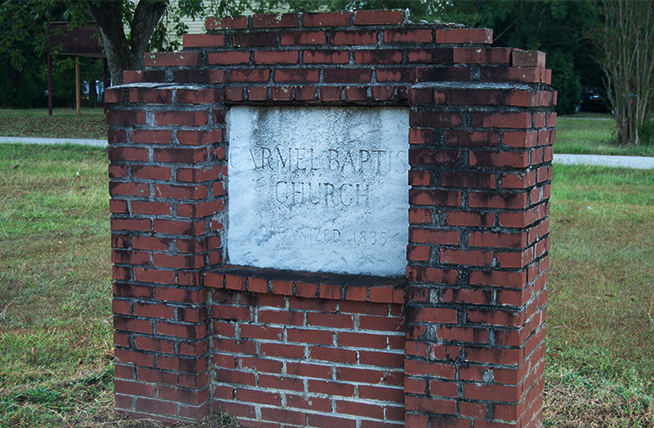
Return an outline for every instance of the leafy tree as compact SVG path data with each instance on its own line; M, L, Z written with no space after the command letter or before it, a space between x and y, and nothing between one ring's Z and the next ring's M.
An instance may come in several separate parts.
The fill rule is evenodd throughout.
M129 0L74 0L63 2L56 0L0 0L0 54L9 58L11 66L20 71L32 54L43 57L46 44L46 32L48 23L55 21L67 21L74 25L85 26L91 21L95 21L103 41L113 84L121 84L123 80L123 69L142 69L144 65L144 53L149 50L165 50L177 47L176 38L187 30L180 17L203 18L209 14L219 16L241 13L251 4L246 0L211 0L207 5L201 0L140 0L136 3ZM172 25L174 32L170 34L166 25ZM23 42L30 46L23 46Z
M548 56L548 65L552 70L553 79L552 85L558 92L557 112L565 114L573 113L581 101L581 87L602 87L601 76L591 58L595 55L594 47L586 38L586 28L598 20L597 10L594 4L586 0L573 0L567 1L547 0L456 0L438 3L436 12L448 20L463 23L469 26L477 26L494 28L494 46L507 46L530 50L536 49L545 52Z
M0 0L0 104L7 107L27 108L33 106L44 105L45 99L44 93L46 77L44 70L45 62L45 30L47 26L47 22L61 17L61 9L57 9L56 5L47 5L43 3L38 3Z
M597 46L600 53L598 62L604 72L608 95L617 122L618 134L618 142L624 144L641 144L640 131L647 130L648 136L653 126L648 120L653 115L654 91L654 2L634 0L605 0L600 2L603 23L595 28L591 35Z

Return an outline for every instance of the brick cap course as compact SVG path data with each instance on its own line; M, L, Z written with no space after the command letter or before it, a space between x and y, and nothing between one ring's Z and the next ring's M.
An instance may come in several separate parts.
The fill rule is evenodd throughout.
M489 90L493 89L498 90L510 90L533 91L535 90L534 86L526 84L505 82L503 83L498 83L482 81L464 82L466 81L455 81L453 82L422 82L411 86L411 89L454 89Z
M178 83L149 82L148 82L135 82L121 85L113 86L107 89L115 90L134 89L170 89L199 90L215 88L215 85L192 84Z
M203 274L203 285L207 287L229 289L237 289L251 292L339 300L364 301L376 303L392 303L405 304L404 293L406 278L385 277L292 271L258 268L243 266L227 265ZM286 283L287 287L275 287L277 281Z

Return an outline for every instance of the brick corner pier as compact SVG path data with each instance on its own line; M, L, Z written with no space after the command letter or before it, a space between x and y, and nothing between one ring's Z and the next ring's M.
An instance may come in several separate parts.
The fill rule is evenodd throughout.
M146 54L146 70L125 72L125 85L107 90L113 251L116 409L130 415L167 421L198 420L213 412L232 413L244 426L370 428L386 426L479 428L537 427L542 425L546 295L549 239L549 205L556 94L549 86L551 77L542 52L492 47L492 30L448 28L408 22L401 11L361 11L353 13L311 13L247 16L206 20L207 35L185 35L183 52ZM226 250L228 193L229 111L233 106L398 107L409 109L409 194L407 266L405 277L378 277L267 269L230 265Z

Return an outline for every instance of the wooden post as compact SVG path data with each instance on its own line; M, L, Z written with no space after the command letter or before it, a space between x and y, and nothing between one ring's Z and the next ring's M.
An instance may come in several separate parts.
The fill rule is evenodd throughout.
M47 57L48 84L48 100L49 112L49 116L53 116L53 88L52 65L52 57L49 51Z
M79 60L79 56L75 56L75 73L76 95L76 107L77 115L81 115L81 104L80 83L80 79Z

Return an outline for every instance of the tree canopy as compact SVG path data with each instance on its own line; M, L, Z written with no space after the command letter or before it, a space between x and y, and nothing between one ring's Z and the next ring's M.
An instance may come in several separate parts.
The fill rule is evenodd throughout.
M281 2L270 0L73 0L66 2L55 0L0 0L0 58L18 73L36 57L42 56L45 44L45 30L49 22L63 20L79 26L94 21L103 40L114 85L122 83L123 69L144 69L144 53L150 50L169 50L179 48L179 38L187 29L181 18L186 17L203 20L208 16L224 17L249 11L257 13L274 10L306 12L319 10L408 9L413 22L438 20L463 23L469 26L494 28L494 46L507 46L544 51L548 56L548 67L553 69L552 86L559 92L557 112L572 113L581 104L582 88L598 90L606 79L609 97L619 116L634 104L626 99L637 99L637 119L619 118L617 126L634 130L652 111L653 65L651 40L654 32L653 2L626 0L318 0L288 0ZM638 142L637 131L620 131L620 141Z

